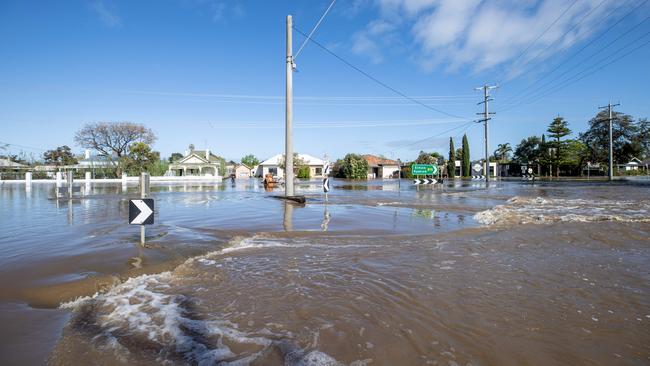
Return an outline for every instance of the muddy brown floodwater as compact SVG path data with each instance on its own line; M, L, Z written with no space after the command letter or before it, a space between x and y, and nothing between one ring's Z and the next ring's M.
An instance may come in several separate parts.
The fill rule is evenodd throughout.
M650 365L650 185L632 184L495 182L486 188L484 183L448 183L443 187L415 187L403 180L401 188L393 181L358 183L334 181L333 190L325 197L318 183L304 182L297 188L309 198L305 206L272 199L254 180L234 184L157 186L152 189L156 205L156 224L148 228L148 246L140 248L138 227L126 225L128 197L135 197L136 187L92 186L82 198L71 202L52 199L53 186L0 185L0 322L0 364L105 365L463 365Z

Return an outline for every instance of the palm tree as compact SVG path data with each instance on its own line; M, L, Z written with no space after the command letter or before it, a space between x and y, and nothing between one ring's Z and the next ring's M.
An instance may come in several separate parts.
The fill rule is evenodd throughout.
M494 154L495 156L499 158L501 163L505 163L507 161L509 153L513 152L512 148L509 143L505 143L503 144L498 144L497 148Z

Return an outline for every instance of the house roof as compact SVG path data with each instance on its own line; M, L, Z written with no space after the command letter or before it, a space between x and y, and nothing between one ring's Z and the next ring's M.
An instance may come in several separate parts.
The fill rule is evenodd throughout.
M193 154L203 158L204 160L206 156L206 151L204 150L194 150L194 151L186 156L187 157L192 155ZM210 152L209 155L209 159L207 159L211 162L220 162L220 157Z
M112 163L113 161L110 156L104 155L93 155L88 158L86 158L79 160L79 164L94 164L101 163L99 164L108 163Z
M389 159L382 158L374 155L368 154L362 156L368 163L368 165L372 167L372 166L393 165L398 165L397 161Z
M26 167L26 165L19 163L17 163L5 158L0 158L0 167Z
M307 165L314 166L318 165L320 166L324 165L324 161L315 157L305 154L297 154L298 158L304 160ZM280 161L283 160L284 154L277 154L259 164L260 165L273 165L271 166L279 165Z

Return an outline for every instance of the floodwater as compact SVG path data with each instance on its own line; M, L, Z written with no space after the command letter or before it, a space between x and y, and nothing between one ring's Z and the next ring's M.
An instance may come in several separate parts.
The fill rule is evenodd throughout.
M291 204L271 197L281 191L267 192L253 180L213 185L181 184L151 187L156 204L155 224L147 228L147 245L139 246L139 227L127 225L128 199L137 197L137 187L114 185L87 186L83 197L70 201L53 199L55 186L0 184L0 364L109 365L449 365L650 365L650 186L638 184L493 182L486 188L484 182L446 183L444 187L415 187L409 181L334 182L332 192L323 195L319 182L301 183L297 192L307 195L307 205Z

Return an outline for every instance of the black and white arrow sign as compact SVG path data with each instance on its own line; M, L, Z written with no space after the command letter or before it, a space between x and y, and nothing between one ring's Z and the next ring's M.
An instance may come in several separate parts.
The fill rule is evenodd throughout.
M434 184L437 182L435 179L428 178L424 178L426 179L414 179L413 183L416 185L425 184L423 185Z
M483 175L476 175L472 176L471 180L485 180L485 176Z
M326 164L324 168L324 170L323 175L327 177L328 176L329 176L331 170L331 166L332 165Z
M145 198L141 199L129 200L129 224L136 225L150 225L154 223L154 200L150 198L148 199Z
M329 192L330 190L329 178L324 178L323 181L323 189L325 193Z

